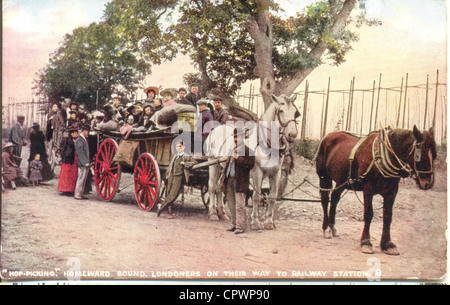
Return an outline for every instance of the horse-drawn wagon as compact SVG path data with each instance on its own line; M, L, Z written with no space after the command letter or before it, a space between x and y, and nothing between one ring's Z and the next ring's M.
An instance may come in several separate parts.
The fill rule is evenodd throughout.
M105 132L95 159L94 170L95 183L98 194L103 200L111 201L117 193L129 186L134 186L135 198L139 207L145 211L150 211L164 194L165 187L163 179L173 157L173 143L179 133L172 133L170 128L148 132L132 132L126 140L120 132ZM209 171L207 166L198 166L191 174L188 185L200 190L203 203L208 208L208 181ZM134 182L120 190L119 187L122 173L132 173ZM200 164L208 160L202 156L194 158Z

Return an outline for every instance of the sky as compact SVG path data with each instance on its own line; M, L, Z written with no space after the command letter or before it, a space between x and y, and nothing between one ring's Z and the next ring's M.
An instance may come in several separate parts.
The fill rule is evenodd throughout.
M442 79L446 78L447 9L445 0L367 0L367 15L382 21L383 26L358 28L361 40L353 45L354 49L347 57L347 61L339 67L324 65L316 69L308 79L312 88L323 89L330 76L336 88L348 87L351 79L354 75L361 87L371 87L373 80L377 79L382 72L384 84L399 85L402 77L408 72L411 83L425 83L427 73L435 77L437 68L441 70ZM21 97L32 97L32 82L35 74L47 64L51 53L57 49L65 34L70 33L77 27L101 20L106 0L5 0L3 6L2 95L3 102L8 96ZM153 67L153 74L147 78L148 85L161 85L165 87L178 87L182 85L182 73L194 71L188 58L181 56L173 61ZM288 15L303 9L316 0L276 0L285 10L283 14Z

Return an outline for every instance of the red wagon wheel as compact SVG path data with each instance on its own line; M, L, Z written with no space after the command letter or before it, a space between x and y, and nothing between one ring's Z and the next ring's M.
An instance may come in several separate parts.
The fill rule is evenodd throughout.
M143 153L139 158L135 166L134 174L135 194L136 199L139 206L142 210L146 211L150 211L159 198L159 195L161 183L161 176L159 168L155 158L149 153Z
M116 141L111 139L106 139L101 145L99 149L97 154L94 168L96 189L98 193L103 200L110 201L114 198L117 189L120 181L121 171L120 164L113 161L114 156L118 149L118 145Z

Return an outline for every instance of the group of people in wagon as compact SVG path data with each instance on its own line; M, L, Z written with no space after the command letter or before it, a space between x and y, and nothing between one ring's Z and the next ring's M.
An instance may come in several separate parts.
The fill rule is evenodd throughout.
M134 132L149 132L166 128L171 127L176 120L178 115L184 113L200 113L202 118L198 120L195 130L202 130L207 122L215 120L224 124L228 119L228 113L223 107L221 97L213 97L214 107L208 100L201 98L198 85L191 85L189 92L184 88L177 89L166 89L161 91L156 87L149 87L144 90L146 97L143 101L130 102L126 104L122 102L119 96L114 96L112 102L106 105L99 111L94 114L95 119L92 128L104 132L118 131L127 137ZM201 136L204 141L208 133L207 132Z
M147 132L164 128L177 120L172 117L184 112L195 112L199 114L196 128L203 142L208 135L209 131L204 131L203 127L210 121L214 121L224 124L229 120L228 112L224 108L220 97L213 98L213 104L200 96L198 85L192 85L189 92L182 87L178 90L168 89L161 91L155 87L149 87L144 90L146 96L145 100L124 104L118 96L113 96L112 101L93 113L86 112L83 106L70 100L62 104L54 103L49 113L45 135L39 129L38 125L32 127L42 135L39 140L43 150L41 154L35 153L33 157L30 156L28 177L40 176L38 181L42 180L41 174L43 167L39 155L48 164L44 141L49 142L60 136L61 169L58 184L58 191L62 194L74 194L75 199L87 199L86 195L92 190L91 184L93 179L92 173L89 169L92 161L93 154L90 150L88 142L89 133L96 131L118 131L123 134L125 138L134 132ZM254 164L254 158L247 153L245 158L235 153L232 157L226 172L228 184L228 189L232 214L232 228L229 230L241 234L244 230L244 226L240 224L245 217L241 217L245 204L244 194L248 188L249 171L252 167L250 163ZM14 176L9 180L30 183L20 170L19 158L14 154L12 150L27 144L24 140L20 145L11 144L3 146L3 168L8 167L14 169ZM180 157L184 152L184 142L176 143L178 153L174 156L172 170L168 170L168 175L174 175ZM159 216L165 208L169 208L175 199L164 201L164 204L159 206L157 215ZM235 136L236 145L242 146L244 134L238 132ZM183 168L186 162L181 162Z

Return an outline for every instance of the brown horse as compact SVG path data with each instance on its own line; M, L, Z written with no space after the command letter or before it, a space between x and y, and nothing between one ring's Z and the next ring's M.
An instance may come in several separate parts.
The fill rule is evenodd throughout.
M339 237L335 225L336 207L344 190L362 191L364 195L364 218L365 224L361 240L362 253L374 254L370 239L370 226L373 216L372 200L375 195L380 195L384 198L383 211L383 232L380 246L382 251L389 255L400 255L395 245L391 240L390 233L393 206L399 187L400 178L414 177L420 189L427 190L432 189L434 182L433 163L436 157L436 146L434 138L433 129L421 133L415 125L413 131L400 129L393 130L389 127L370 134L362 139L345 132L335 132L328 135L322 141L316 159L316 169L320 179L321 199L324 213L323 228L325 238ZM329 194L331 193L331 204L328 212L328 206L330 201ZM332 189L333 180L337 185Z

